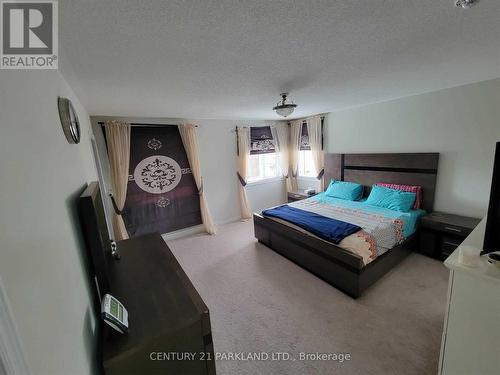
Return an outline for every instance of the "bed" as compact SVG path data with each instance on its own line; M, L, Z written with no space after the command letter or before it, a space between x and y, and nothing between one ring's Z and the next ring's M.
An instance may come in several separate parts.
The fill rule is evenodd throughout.
M321 193L314 197L294 203L289 206L329 216L328 210L335 210L332 214L335 218L340 214L344 222L360 220L364 230L367 223L373 220L373 216L380 215L380 221L376 230L383 228L391 241L382 236L372 248L358 251L354 248L355 233L337 244L327 241L304 229L278 218L265 216L261 213L254 214L254 224L255 236L260 242L318 276L352 297L357 298L370 286L413 251L417 247L419 218L426 213L421 210L408 213L407 217L399 217L400 213L380 212L366 207L363 202L335 202ZM422 209L430 213L433 208L439 153L398 153L396 154L325 154L325 186L332 179L357 182L363 185L365 198L369 193L371 185L381 182L423 186ZM401 220L400 237L396 228L391 226ZM349 219L353 212L362 217ZM384 217L391 219L383 226Z

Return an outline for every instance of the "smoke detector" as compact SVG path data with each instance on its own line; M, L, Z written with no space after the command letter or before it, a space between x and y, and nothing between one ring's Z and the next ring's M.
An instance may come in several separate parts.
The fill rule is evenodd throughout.
M460 8L467 9L471 8L479 2L479 0L456 0L455 2L455 6Z

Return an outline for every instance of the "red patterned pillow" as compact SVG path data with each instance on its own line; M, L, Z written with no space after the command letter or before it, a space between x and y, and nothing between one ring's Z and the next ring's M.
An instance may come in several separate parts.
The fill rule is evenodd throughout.
M383 183L378 183L375 185L381 186L392 189L407 192L412 192L416 194L416 197L415 202L413 206L413 209L417 209L421 208L422 200L422 187L420 186L404 185L399 184Z

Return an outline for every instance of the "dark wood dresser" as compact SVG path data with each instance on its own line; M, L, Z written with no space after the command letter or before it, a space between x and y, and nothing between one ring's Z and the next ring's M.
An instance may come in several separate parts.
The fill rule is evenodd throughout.
M423 217L421 221L420 244L420 252L424 254L441 260L445 260L463 241L472 231L480 221L480 219L439 212L434 212Z
M102 366L105 374L135 374L139 375L154 374L216 374L209 311L207 307L170 250L159 234L150 234L119 242L118 247L122 259L111 263L109 276L111 293L125 306L129 315L129 333L122 335L116 332L102 323Z

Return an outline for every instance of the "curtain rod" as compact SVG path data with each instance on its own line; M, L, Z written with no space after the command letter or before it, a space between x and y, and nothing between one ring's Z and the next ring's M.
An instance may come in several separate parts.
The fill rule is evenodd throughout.
M139 123L130 123L131 126L141 127L154 127L171 126L179 126L176 124L157 124ZM99 121L98 123L99 125L103 125L107 122L103 121ZM194 125L194 127L198 127L198 125Z
M301 120L300 119L296 119L294 120L276 120L276 122L279 121L286 121L288 125L291 121ZM309 116L311 117L304 118L302 119L303 123L305 123L307 119L314 117L316 116ZM235 129L232 129L231 132L237 132L238 130L238 126L235 126ZM265 125L261 126L255 126L256 128L259 127L270 127L273 125ZM325 119L325 115L319 115L320 119L323 120ZM252 128L252 126L241 126L243 127ZM268 121L270 120L265 120Z
M302 120L303 124L304 123L309 119L314 117L318 117L316 116L310 116L305 118L299 119L301 118L297 119L291 120L286 121L289 123L293 121ZM323 120L325 119L326 115L319 115L320 119Z

